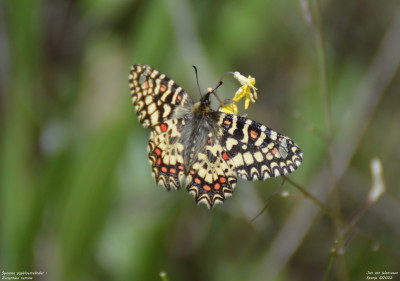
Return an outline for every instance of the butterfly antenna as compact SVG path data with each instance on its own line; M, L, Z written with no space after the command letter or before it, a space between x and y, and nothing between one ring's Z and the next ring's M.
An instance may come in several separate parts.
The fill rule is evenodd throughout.
M216 90L224 83L220 80L215 88L211 91L217 99L222 106L223 104L223 103L217 94Z
M224 74L223 74L220 79L216 86L212 91L214 95L222 106L223 104L223 103L217 94L216 90L224 83L222 81L224 77L231 74L232 75L235 73L233 72L228 72Z
M196 79L198 90L200 94L201 98L202 97L201 90L199 85L198 72L197 67L194 65L191 66L193 67L195 71Z

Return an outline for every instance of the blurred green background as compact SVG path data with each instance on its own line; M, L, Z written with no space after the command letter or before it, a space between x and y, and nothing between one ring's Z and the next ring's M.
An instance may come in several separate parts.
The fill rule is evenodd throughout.
M47 273L32 280L160 280L159 271L166 270L169 281L190 280L366 280L367 271L400 271L400 191L399 186L400 140L400 4L399 0L311 1L280 0L270 1L155 0L129 1L58 0L52 1L9 0L0 2L0 113L1 128L0 199L0 272L42 271ZM198 66L201 91L214 86L222 74L230 70L256 77L259 99L244 114L292 138L304 151L304 163L289 178L320 200L332 213L321 208L287 180L283 188L290 196L274 196L264 213L250 223L281 184L282 179L271 179L264 182L239 181L233 196L212 210L197 205L185 190L167 192L153 182L146 151L150 131L141 127L131 104L128 82L130 65L143 62L165 73L188 91L195 100L199 98L192 64ZM372 185L370 163L375 156L381 160L387 191L366 210L367 195ZM231 98L239 84L228 76L219 90L222 99ZM354 233L346 232L344 221L355 224Z

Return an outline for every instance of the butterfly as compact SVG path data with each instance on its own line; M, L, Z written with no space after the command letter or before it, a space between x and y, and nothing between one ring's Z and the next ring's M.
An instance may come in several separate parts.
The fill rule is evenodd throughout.
M271 177L281 176L294 171L299 167L302 161L303 154L299 147L289 138L257 122L245 117L213 110L210 105L210 97L213 92L209 91L201 97L200 102L194 102L187 92L164 74L146 65L137 64L132 66L129 77L129 82L132 102L140 123L146 128L152 128L148 145L148 154L152 170L152 174L156 182L167 189L185 187L195 198L196 202L206 204L209 208L231 196L237 182L238 176L246 180L264 180Z

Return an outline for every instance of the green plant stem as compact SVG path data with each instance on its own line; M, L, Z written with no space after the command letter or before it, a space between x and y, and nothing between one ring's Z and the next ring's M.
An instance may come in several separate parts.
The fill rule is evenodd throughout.
M335 182L335 176L333 158L333 152L332 148L333 136L332 124L330 104L330 93L328 83L328 74L327 63L325 42L323 29L322 22L322 17L320 4L320 0L316 1L318 23L317 24L316 32L314 32L319 56L319 66L322 86L324 107L325 123L327 130L326 136L328 147L329 164L332 178Z
M326 214L335 220L343 226L342 232L342 236L348 232L352 233L349 235L355 234L363 239L368 242L371 246L377 244L378 242L369 236L365 234L360 231L353 225L349 223L343 219L337 214L332 210L327 207L323 204L316 198L307 191L300 185L286 176L284 176L285 180L290 183L304 194L308 198L312 201ZM379 249L394 260L400 263L400 256L383 246L379 242ZM348 246L348 243L341 248L342 249Z
M329 277L329 274L331 270L333 262L335 256L335 252L333 251L331 251L331 253L329 257L327 268L324 275L323 280L323 281L327 281Z
M307 197L312 201L322 210L328 215L336 220L341 221L342 221L341 217L337 216L337 214L333 211L327 207L316 198L307 191L301 186L286 176L284 176L285 180L292 184L294 186L298 189Z

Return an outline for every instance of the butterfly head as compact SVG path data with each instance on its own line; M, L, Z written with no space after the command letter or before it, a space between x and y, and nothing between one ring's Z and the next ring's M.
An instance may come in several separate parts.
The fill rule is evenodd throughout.
M209 107L211 103L210 101L210 97L213 92L214 94L213 89L209 88L206 94L201 97L201 101L199 102L205 106Z
M200 113L204 114L210 111L210 107L211 103L210 100L210 96L213 92L212 93L212 89L209 89L209 91L201 97L200 101L195 104L194 107L197 112L202 112Z
M222 81L219 81L218 85L214 88L215 89L209 88L207 89L207 93L201 97L199 106L205 108L210 108L210 103L211 105L210 98L211 94L213 94L217 99L220 103L222 103L216 92L217 89L222 85Z

